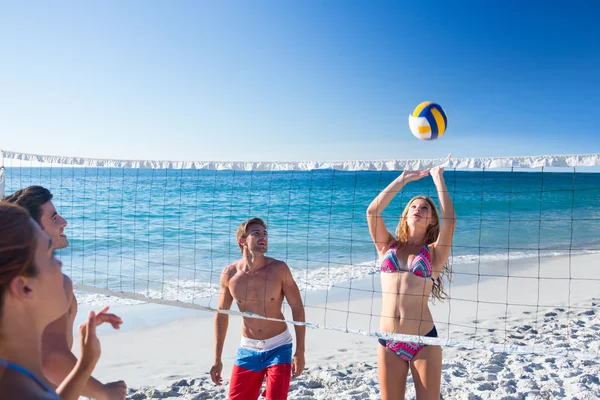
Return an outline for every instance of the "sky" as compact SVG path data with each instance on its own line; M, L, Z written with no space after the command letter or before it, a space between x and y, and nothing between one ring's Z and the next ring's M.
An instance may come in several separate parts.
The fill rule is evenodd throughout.
M0 10L0 149L39 154L118 159L275 161L412 159L445 157L451 151L454 157L481 157L600 152L599 112L600 96L600 1L562 1L542 3L531 1L380 1L330 0L174 1L130 0L93 2L3 1ZM420 141L409 132L408 115L422 101L436 101L448 114L448 130L438 141Z

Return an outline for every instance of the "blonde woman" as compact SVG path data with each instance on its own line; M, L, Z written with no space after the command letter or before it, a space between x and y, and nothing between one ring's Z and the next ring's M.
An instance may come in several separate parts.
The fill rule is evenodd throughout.
M381 263L382 307L380 331L384 332L433 337L437 337L437 331L428 305L430 298L441 299L445 297L442 282L443 275L449 273L447 263L450 252L455 225L455 214L453 205L444 180L442 167L424 171L405 171L382 191L370 204L367 211L369 230ZM378 348L378 366L382 400L395 400L404 398L409 368L412 374L418 399L440 399L440 391L442 360L441 346L430 346L417 343L380 340ZM409 201L402 214L394 236L388 232L381 214L396 194L408 183L428 176L432 177L437 191L441 212L441 219L431 198L424 196L417 196Z

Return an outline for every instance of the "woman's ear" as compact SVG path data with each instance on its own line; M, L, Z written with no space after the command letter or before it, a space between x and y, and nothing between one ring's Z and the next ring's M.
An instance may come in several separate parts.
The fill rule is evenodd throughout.
M17 276L12 279L7 287L7 291L13 296L20 298L26 298L30 296L32 292L30 285L30 279L26 277L22 276Z

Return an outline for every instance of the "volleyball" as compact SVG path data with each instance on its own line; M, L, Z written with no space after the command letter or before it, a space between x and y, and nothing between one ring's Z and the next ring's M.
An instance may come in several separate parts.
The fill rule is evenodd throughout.
M431 102L423 102L416 107L414 111L409 117L408 121L410 129L414 136L421 140L432 140L441 137L444 133L447 127L447 118L446 114L438 104Z

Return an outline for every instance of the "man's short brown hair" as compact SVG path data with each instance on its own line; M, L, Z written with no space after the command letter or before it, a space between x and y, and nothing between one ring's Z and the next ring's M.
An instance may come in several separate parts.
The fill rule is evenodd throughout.
M247 229L249 225L256 224L260 224L263 228L267 228L266 224L261 218L255 217L248 220L240 225L239 226L236 233L236 240L243 254L243 248L241 244L240 243L240 239L242 238L246 238L248 235Z
M29 186L29 187L19 190L1 200L2 201L18 205L26 209L34 220L41 226L41 218L42 212L41 207L45 204L53 199L52 193L46 188L39 186Z

